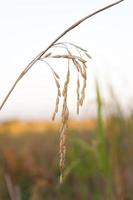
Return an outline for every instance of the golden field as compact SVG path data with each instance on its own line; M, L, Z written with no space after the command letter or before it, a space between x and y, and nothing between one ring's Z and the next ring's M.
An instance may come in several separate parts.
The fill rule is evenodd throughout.
M14 120L15 121L11 121L0 123L0 134L7 132L8 132L13 135L24 134L27 132L28 133L46 133L51 130L59 132L58 131L60 124L60 122L58 122L52 121L54 122L46 121L30 121L30 122ZM94 130L96 127L96 120L94 119L86 120L88 119L80 120L71 120L73 119L69 120L69 128L72 129L78 129L79 131L86 130Z

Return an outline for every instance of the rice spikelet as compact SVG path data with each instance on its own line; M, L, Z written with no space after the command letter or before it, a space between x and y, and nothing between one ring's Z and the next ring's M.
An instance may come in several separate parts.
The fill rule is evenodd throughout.
M60 89L60 85L59 82L56 77L58 76L56 76L57 74L55 76L55 72L54 74L54 79L56 84L57 90L57 94L55 108L52 116L52 120L54 120L56 116L57 112L58 114L58 109L61 95Z

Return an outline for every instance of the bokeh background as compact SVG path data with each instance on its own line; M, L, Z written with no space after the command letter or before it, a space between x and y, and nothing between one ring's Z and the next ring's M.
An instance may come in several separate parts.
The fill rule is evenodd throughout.
M76 93L76 80L77 74L73 66L71 66L71 79L68 100L70 115L67 144L67 155L64 182L61 186L59 183L59 137L58 131L60 126L60 113L55 122L51 122L51 117L55 105L56 89L54 84L52 75L47 65L43 63L37 63L19 83L3 108L0 113L0 200L41 200L45 199L52 200L54 199L69 200L100 200L133 200L133 112L132 101L133 95L132 91L133 85L132 73L133 58L132 60L133 44L132 36L133 34L133 28L132 21L133 15L132 11L133 3L131 0L124 2L95 16L82 24L64 37L61 41L71 42L87 49L92 58L88 63L88 76L85 102L79 116L76 115ZM0 25L1 29L0 34L0 103L2 101L15 80L20 73L26 66L38 53L44 49L65 29L82 17L114 1L108 0L81 1L41 0L11 0L0 1ZM66 62L62 61L53 61L52 66L60 76L63 84L67 68Z

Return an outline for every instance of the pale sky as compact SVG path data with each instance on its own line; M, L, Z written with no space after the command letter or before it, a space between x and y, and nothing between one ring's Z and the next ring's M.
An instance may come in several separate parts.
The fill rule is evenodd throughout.
M1 102L19 74L34 57L41 51L47 47L50 42L54 39L65 29L82 17L91 13L95 10L113 2L112 0L92 0L94 1L86 0L54 0L56 1L48 0L0 0L0 65L0 102ZM126 107L132 99L133 95L133 61L132 57L133 51L133 0L124 0L126 1L112 8L101 13L86 21L63 38L60 40L76 43L88 50L93 59L88 62L88 83L86 101L84 106L81 111L81 117L85 112L88 117L91 109L91 103L95 98L95 94L94 81L96 77L99 80L104 98L108 101L109 100L108 85L111 84L122 104ZM17 118L24 119L29 119L50 118L54 107L56 92L56 88L49 69L45 64L37 63L19 83L10 97L0 114L0 120ZM72 66L71 83L68 102L72 117L76 110L75 106L76 98L74 94L76 87L76 74ZM66 68L66 64L60 62L53 65L60 76L65 77Z

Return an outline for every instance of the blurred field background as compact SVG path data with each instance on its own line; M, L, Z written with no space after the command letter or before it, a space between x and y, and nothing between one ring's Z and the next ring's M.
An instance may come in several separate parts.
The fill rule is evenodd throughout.
M67 156L64 182L61 186L59 183L59 168L58 164L59 160L59 137L58 133L59 123L46 121L33 121L29 122L19 121L7 121L0 124L0 200L44 200L42 199L50 200L101 200L118 200L133 199L133 117L132 111L128 116L124 114L119 104L115 98L112 112L106 118L103 114L104 106L102 102L98 85L96 86L97 100L97 117L92 119L72 120L72 118L69 122L68 136L67 143Z

